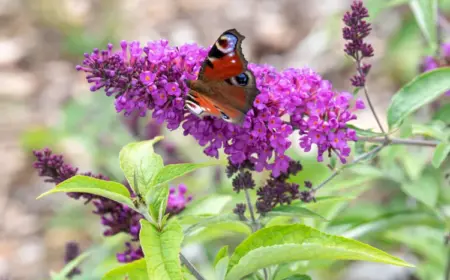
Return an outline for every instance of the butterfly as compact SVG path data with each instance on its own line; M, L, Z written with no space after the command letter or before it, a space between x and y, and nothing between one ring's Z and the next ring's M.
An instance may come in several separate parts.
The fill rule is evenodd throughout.
M185 80L189 90L186 100L186 107L194 114L200 117L211 115L222 119L228 122L241 125L247 113L252 107L254 101L259 92L256 86L255 76L251 70L247 68L248 61L244 58L241 47L242 42L245 37L239 33L236 29L231 29L222 33L210 50L207 57L202 63L197 80Z

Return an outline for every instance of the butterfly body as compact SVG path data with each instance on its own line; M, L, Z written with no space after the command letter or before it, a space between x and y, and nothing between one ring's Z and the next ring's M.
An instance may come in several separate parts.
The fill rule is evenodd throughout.
M238 124L242 123L247 112L252 108L253 102L259 92L256 86L254 74L247 67L247 62L242 53L241 44L244 37L234 28L223 33L215 43L209 52L207 57L201 67L197 80L187 80L186 83L189 89L188 97L186 101L186 107L193 113L201 117L209 115L215 116L223 119L226 121Z

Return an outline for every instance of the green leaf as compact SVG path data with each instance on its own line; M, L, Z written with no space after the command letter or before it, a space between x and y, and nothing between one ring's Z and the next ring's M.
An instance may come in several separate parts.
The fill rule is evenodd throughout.
M196 280L196 276L195 278L189 271L183 270L183 276L184 278L182 279L187 280Z
M355 157L358 156L362 155L362 154L366 153L366 142L362 141L356 141L354 145L354 149L353 149Z
M63 269L59 272L57 273L53 273L52 278L54 280L62 280L66 279L66 277L72 270L80 265L90 254L89 252L86 252L81 254L71 261L65 265Z
M273 280L284 280L291 276L302 275L307 271L311 269L311 265L310 267L311 262L305 261L294 261L296 262L283 263L285 264L278 265L273 275Z
M147 274L147 270L146 263L144 259L140 259L113 269L107 273L102 277L102 280L121 280L125 279L136 280L148 280L149 278Z
M430 152L425 149L418 150L413 153L409 153L407 147L403 146L404 153L399 158L404 168L405 173L407 174L410 179L414 181L420 178L421 174L422 174L425 167L428 163L429 153Z
M326 207L333 204L341 202L346 202L355 198L356 197L350 196L351 197L335 196L324 196L322 197L318 197L316 198L316 202L312 203L303 203L303 206L308 209L314 211L316 211L322 208L322 207ZM292 204L293 205L302 204L297 202Z
M375 235L385 231L400 228L407 226L414 225L419 225L442 226L442 222L438 220L435 216L429 214L421 210L422 211L405 211L388 213L383 215L379 217L355 226L342 234L344 237L351 238L360 238L368 234Z
M239 220L238 219L237 215L233 214L222 214L224 215L213 216L197 223L190 227L185 230L184 233L185 235L189 235L204 227L220 229L226 231L230 231L242 233L247 234L247 235L251 233L251 228L246 224Z
M447 141L448 137L448 133L445 133L446 125L446 124L441 121L434 121L434 122L424 125L426 124L413 124L412 127L412 134L417 135L421 135L434 138L443 141Z
M316 157L302 157L302 162L303 168L301 172L299 172L295 175L289 177L288 182L303 185L305 181L311 181L314 187L324 180L332 173L328 167L324 164L317 161Z
M364 3L369 12L369 21L373 22L376 17L383 11L388 8L393 7L407 3L410 0L393 0L387 1L369 0L365 0ZM361 88L356 88L359 89Z
M148 209L154 221L158 221L158 223L161 227L161 220L162 216L166 213L167 204L169 193L169 184L162 184L164 185L159 185L150 189L147 194L146 199L145 199L148 205Z
M261 221L264 227L269 227L279 225L287 225L292 224L293 217L287 216L274 216L276 217L262 218Z
M312 280L312 278L310 276L306 275L293 275L295 276L291 276L285 279L286 280Z
M415 78L396 93L393 97L387 113L387 118L390 131L400 125L402 121L420 107L429 103L438 97L444 92L450 89L450 68L441 68L424 73L423 73Z
M309 218L317 218L319 219L326 220L325 218L318 214L308 209L297 204L293 204L289 205L285 205L276 207L266 215L271 216L288 216L292 217Z
M436 26L437 22L437 18L438 0L410 0L409 4L412 11L421 30L429 45L431 53L435 51L437 46L436 42L437 34L437 30Z
M216 216L217 215L206 214L202 214L200 215L181 215L177 216L178 218L179 223L183 226L186 225L192 225L200 222L212 217Z
M439 264L442 268L445 266L446 260L445 256L447 252L447 247L442 246L442 238L445 234L442 228L439 230L424 226L412 226L401 230L389 231L383 235L383 238L393 241L397 244L405 244L409 250L417 254L424 259Z
M439 120L445 123L450 123L450 103L448 103L441 106L434 115L433 118L435 120Z
M323 221L323 224L329 220L325 217L328 216L330 212L330 208L342 203L348 202L348 201L353 199L355 197L347 197L327 196L322 197L317 197L315 202L305 203L298 201L292 203L291 206L304 208L308 210L313 211L314 215L318 214L320 218L314 221L319 222ZM290 216L279 216L269 220L266 224L266 227L277 225L281 225L292 224L291 220L293 216L286 218ZM307 218L307 216L304 217Z
M228 195L219 195L215 194L213 195L206 196L200 199L196 199L189 204L186 207L181 214L183 216L189 216L209 214L216 215L221 213L226 204L231 201L232 197Z
M215 266L215 270L216 280L224 280L226 276L227 271L229 262L229 258L230 257L226 256L222 258L221 258Z
M160 231L150 223L148 221L141 219L140 242L143 250L147 268L148 279L173 280L182 280L183 278L179 256L181 245L183 238L182 228L175 219L171 219L167 225Z
M237 238L241 239L251 234L251 231L243 223L239 224L237 223L233 224L229 223L227 224L218 224L198 229L190 235L185 235L185 239L184 244L188 244L195 243L195 244L211 242L215 240L221 240Z
M164 138L161 135L151 140L131 143L122 148L119 155L120 166L128 182L133 190L145 197L151 185L151 182L156 174L164 167L163 160L160 155L154 153L153 145Z
M384 135L383 133L375 132L369 129L362 129L350 124L347 124L347 127L354 130L357 134L357 136L370 137L384 137Z
M433 155L432 162L432 163L435 168L439 168L440 166L447 157L450 152L450 144L445 142L441 142L436 148Z
M440 185L439 175L436 170L430 167L425 169L422 175L418 180L411 182L404 182L401 186L402 190L408 195L414 198L423 203L431 208L435 206L438 198Z
M219 261L223 258L228 256L228 245L224 246L218 251L218 252L216 256L213 264L214 264L215 267Z
M174 179L185 175L196 170L196 169L222 164L222 162L218 161L217 162L203 163L189 163L173 164L165 166L159 171L152 181L151 185L154 186L161 184L168 183Z
M59 184L54 188L40 195L37 199L39 199L47 195L54 193L63 192L68 193L72 192L87 193L93 194L108 198L115 201L120 203L125 204L133 209L135 209L128 190L125 186L119 183L111 181L102 180L87 176L81 175L76 175L64 181Z
M230 260L229 269L226 279L231 280L238 279L262 268L277 264L301 260L358 260L378 262L402 266L413 266L405 262L380 250L355 240L347 239L343 237L330 235L304 225L296 224L297 225L277 226L261 229L250 236L239 245L235 250Z

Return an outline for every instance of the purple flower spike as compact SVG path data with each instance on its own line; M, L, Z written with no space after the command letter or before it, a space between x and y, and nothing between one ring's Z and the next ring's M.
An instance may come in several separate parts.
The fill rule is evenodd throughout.
M129 44L125 42L121 44L122 50L116 53L110 52L101 56L95 51L86 57L82 65L76 68L87 73L88 82L92 83L96 89L104 88L107 94L114 93L117 112L123 112L127 115L137 110L142 116L151 109L153 118L160 124L166 122L168 128L172 130L182 126L185 135L192 135L204 149L205 154L212 157L218 157L219 149L223 149L232 163L238 165L246 161L253 163L257 171L272 170L275 177L286 171L290 159L286 154L286 150L293 145L289 139L294 132L299 133L301 140L299 144L305 151L309 151L314 143L319 149L318 159L322 159L324 152L335 153L342 159L348 155L347 141L355 141L347 135L352 132L346 128L346 123L357 118L352 112L363 106L352 101L352 97L348 97L344 103L340 102L341 94L333 91L330 83L324 80L310 69L287 69L281 72L270 66L249 64L249 68L253 71L260 94L256 98L241 127L213 117L205 117L201 119L184 108L187 90L185 79L196 79L201 65L209 50L194 44L187 44L177 47L171 47L165 39L148 43L142 49L137 42ZM337 150L328 140L328 133L343 133L342 144ZM317 119L315 127L310 126L311 118ZM319 135L319 141L312 139L313 135Z
M82 198L86 200L86 203L91 202L96 209L92 212L100 216L102 225L106 228L103 233L106 236L112 236L121 233L125 233L131 236L131 241L135 242L139 240L140 225L139 220L143 218L140 214L130 208L126 205L121 204L107 198L86 193L68 193L69 196L76 199ZM35 151L36 160L32 166L39 171L39 175L46 178L45 181L58 184L76 175L79 170L65 163L61 155L54 155L50 149L45 149L41 151ZM178 188L178 194L176 194L174 189L169 196L168 205L166 211L171 214L175 214L180 213L188 202L192 200L192 196L185 196L187 190L186 186L180 184ZM143 257L142 249L138 246L134 248L131 243L127 242L126 245L127 248L125 252L116 255L119 262L130 262L139 259ZM109 180L106 176L100 175L94 175L90 172L82 174L104 180ZM70 249L75 245L70 245Z
M365 87L366 77L371 67L371 64L361 64L362 59L373 56L374 51L372 46L364 41L364 40L370 33L372 29L370 24L363 19L369 17L368 11L364 6L363 1L354 1L351 7L351 11L346 12L343 18L343 22L347 26L343 28L343 38L348 41L346 42L344 51L357 62L358 74L351 78L352 85L356 87Z

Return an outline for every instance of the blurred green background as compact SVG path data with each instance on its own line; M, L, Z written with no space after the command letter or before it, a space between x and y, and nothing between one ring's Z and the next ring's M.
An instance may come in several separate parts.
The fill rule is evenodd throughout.
M137 123L141 136L132 135L127 124L135 120L116 114L112 99L100 93L91 93L82 73L75 72L75 65L81 63L84 53L96 48L104 48L109 41L117 46L120 40L137 40L144 42L167 37L173 46L191 41L210 46L220 33L229 28L236 28L247 37L242 46L248 60L255 63L268 63L280 68L309 66L331 82L337 90L352 91L348 80L355 70L352 61L344 55L341 18L352 1L340 0L164 0L126 0L0 0L0 107L3 117L0 122L0 143L3 179L0 183L0 274L16 279L46 279L50 270L59 270L63 266L64 244L72 240L79 241L83 250L90 249L95 253L82 267L84 274L76 279L100 279L104 272L116 265L115 253L123 250L124 235L104 239L98 217L91 214L92 209L63 195L55 195L36 201L35 197L53 186L42 181L31 167L33 161L32 150L47 147L65 155L66 160L83 171L100 172L118 181L123 180L118 163L118 154L122 146L131 141L145 138L148 118L141 118ZM329 222L307 220L303 221L327 232L340 234L362 240L418 265L416 270L357 262L290 264L297 270L313 268L312 279L443 279L447 251L443 243L450 200L449 186L444 177L448 162L440 169L434 169L430 164L432 150L427 148L413 149L401 147L389 147L383 151L373 166L360 165L351 168L318 193L319 197L337 193L342 199L309 205ZM381 119L385 119L385 110L397 89L417 75L422 56L431 54L405 0L366 0L374 30L368 39L375 49L375 55L370 61L373 65L368 83L372 100ZM211 275L210 264L221 245L228 244L232 247L245 237L238 231L218 229L188 237L184 254L195 263L206 276ZM196 200L209 193L231 193L231 184L222 171L208 168L183 179ZM206 156L191 137L183 137L181 131L169 132L163 129L165 145L170 145L173 152L164 159L184 162L205 160ZM294 181L311 180L315 185L331 174L325 163L317 164L314 153L306 154L293 147L291 156L302 161L304 169ZM449 101L444 95L439 102L421 110L411 122L428 124L437 107ZM363 128L377 128L370 111L364 110L354 124ZM450 0L440 2L442 16L450 17ZM244 197L237 195L222 211L229 211ZM444 43L450 36L447 31L442 33ZM289 221L278 219L270 222L284 223ZM261 174L257 182L262 182L266 174ZM368 148L360 145L355 152Z

